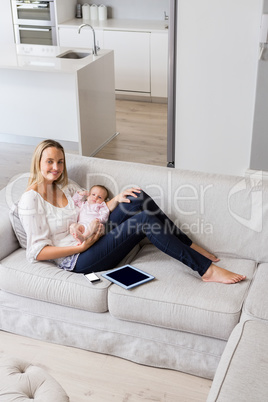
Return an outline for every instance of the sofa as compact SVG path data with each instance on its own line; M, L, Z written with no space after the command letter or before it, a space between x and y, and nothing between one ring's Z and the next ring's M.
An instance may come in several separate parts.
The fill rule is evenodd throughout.
M268 320L268 293L266 289L268 281L268 215L268 187L261 174L252 172L244 177L218 175L124 162L99 159L67 154L67 167L70 179L81 188L87 188L96 183L106 185L112 196L131 186L139 186L148 193L174 222L196 243L217 255L220 259L218 265L248 276L245 281L230 285L203 282L198 274L179 262L161 252L147 240L140 243L119 265L129 263L153 275L155 280L127 291L100 276L101 282L92 284L83 275L59 269L51 262L28 263L21 242L19 233L10 217L13 213L13 207L25 189L29 173L16 176L0 193L1 216L0 239L0 326L1 330L41 340L121 357L140 364L176 370L209 379L213 379L229 338L236 327L247 321L255 322Z

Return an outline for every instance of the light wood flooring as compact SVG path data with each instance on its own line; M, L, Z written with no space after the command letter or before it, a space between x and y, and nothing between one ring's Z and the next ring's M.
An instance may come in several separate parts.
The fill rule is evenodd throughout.
M7 333L0 331L0 352L23 359L44 369L59 382L69 396L71 402L143 402L147 401L162 402L201 402L206 400L211 381L170 370L154 368L136 364L129 361L111 356L89 352L74 348L47 343L24 337Z
M22 358L47 370L63 387L70 397L70 402L85 402L89 401L100 402L135 402L148 401L171 402L205 402L211 385L211 381L174 371L146 367L121 359L110 356L93 353L77 349L46 343L0 331L0 351ZM95 156L99 158L115 159L166 166L166 125L167 105L142 102L120 101L116 102L117 108L117 130L121 133ZM28 172L34 146L0 143L0 189L4 187L11 178L20 173ZM67 153L74 151L66 149Z
M118 136L116 137L95 156L101 158L152 164L152 165L167 166L167 104L161 104L144 102L140 102L117 100L116 107L116 117Z

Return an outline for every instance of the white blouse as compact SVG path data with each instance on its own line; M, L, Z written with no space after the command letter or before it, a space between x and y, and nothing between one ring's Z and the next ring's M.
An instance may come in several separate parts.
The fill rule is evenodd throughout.
M48 245L60 247L77 245L77 242L70 233L69 229L71 224L77 222L78 211L72 199L71 190L73 186L67 186L62 190L66 196L68 203L65 207L61 208L53 206L52 204L43 199L41 195L33 190L30 190L24 193L21 198L18 205L18 211L21 222L27 236L27 242L26 257L31 262L35 262L38 255L43 248ZM56 264L62 268L69 269L73 269L74 264L70 267L68 267L68 262L66 267L62 264L65 258L62 258L53 260ZM75 262L78 256L77 253L75 260Z

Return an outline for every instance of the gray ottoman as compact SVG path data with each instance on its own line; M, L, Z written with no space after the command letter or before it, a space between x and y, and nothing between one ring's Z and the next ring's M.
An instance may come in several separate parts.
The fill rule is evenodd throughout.
M261 402L268 401L268 324L262 321L252 320L237 325L233 331L229 339L217 369L207 401L208 402Z
M20 359L1 355L0 358L0 402L25 402L29 400L33 400L37 402L68 402L69 398L63 389L54 378L51 377L46 371L39 367L30 364Z

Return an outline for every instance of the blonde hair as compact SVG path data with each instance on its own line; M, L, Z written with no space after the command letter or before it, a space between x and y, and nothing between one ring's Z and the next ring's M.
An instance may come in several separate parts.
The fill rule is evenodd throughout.
M59 178L53 182L64 186L68 184L68 178L66 166L65 154L64 149L61 144L54 140L49 139L43 141L39 144L37 146L35 150L33 155L31 164L30 175L28 183L28 187L42 182L43 178L42 174L40 170L40 164L43 153L44 150L51 147L56 148L62 151L64 160L64 168L63 172Z

